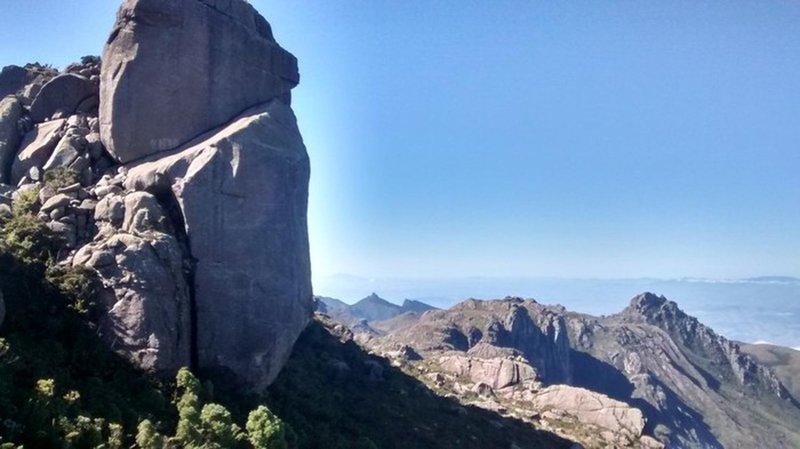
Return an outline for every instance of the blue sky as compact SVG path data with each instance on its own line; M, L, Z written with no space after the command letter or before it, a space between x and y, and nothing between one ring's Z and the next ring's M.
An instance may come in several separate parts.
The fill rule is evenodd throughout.
M300 0L284 1L253 0L253 4L269 19L279 42L299 58L302 79L293 101L313 164L309 220L315 281L340 273L369 277L543 276L574 277L743 277L767 274L800 275L800 32L800 3L793 1L609 1L605 2ZM61 66L86 54L98 54L113 21L116 2L107 0L0 2L0 65L38 60Z

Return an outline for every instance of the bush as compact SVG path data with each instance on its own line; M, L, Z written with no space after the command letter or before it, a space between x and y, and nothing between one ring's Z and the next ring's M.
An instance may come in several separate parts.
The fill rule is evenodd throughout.
M71 168L60 166L61 167L56 167L45 172L44 177L44 188L54 193L59 189L65 187L75 184L78 180L78 174Z

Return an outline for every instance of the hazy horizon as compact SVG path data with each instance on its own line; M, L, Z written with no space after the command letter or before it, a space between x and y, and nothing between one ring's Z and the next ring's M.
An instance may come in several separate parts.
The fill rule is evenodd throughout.
M675 302L685 311L727 338L751 343L764 342L800 349L800 279L792 278L782 280L756 279L721 280L682 278L664 279L647 278L627 279L581 279L530 277L504 278L475 277L440 279L372 279L353 276L332 276L323 283L315 286L315 294L339 299L351 304L374 292L384 299L399 305L406 299L420 300L436 307L447 308L468 298L485 299L501 299L507 296L516 296L536 300L540 303L565 306L569 311L599 316L621 312L634 296L647 291L664 296Z

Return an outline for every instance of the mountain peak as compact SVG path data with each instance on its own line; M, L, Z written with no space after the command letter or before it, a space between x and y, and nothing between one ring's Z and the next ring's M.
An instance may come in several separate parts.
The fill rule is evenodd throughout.
M380 297L377 293L373 292L371 294L363 298L356 303L356 304L365 303L370 303L375 302L392 304L390 302Z
M626 315L633 315L649 317L653 315L658 310L670 305L676 305L664 296L655 294L650 292L644 292L632 298L630 305L622 313Z

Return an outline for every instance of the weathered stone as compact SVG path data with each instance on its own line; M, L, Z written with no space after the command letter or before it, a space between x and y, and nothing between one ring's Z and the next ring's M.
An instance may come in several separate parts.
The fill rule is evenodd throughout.
M43 123L36 125L34 129L25 136L11 170L11 183L15 185L34 167L41 169L50 157L53 151L60 141L60 133L66 121L62 119Z
M14 97L5 97L0 100L0 183L9 183L11 165L20 145L20 135L17 124L23 113L23 108L19 101Z
M101 158L105 153L101 140L99 133L93 132L85 137L87 142L86 149L92 161L95 161Z
M96 205L94 216L95 220L109 223L117 227L121 225L125 215L124 201L123 198L117 195L109 195L102 198Z
M632 442L640 438L645 425L644 416L640 410L622 402L610 398L602 394L588 390L564 385L556 385L547 388L537 394L532 402L535 407L543 410L554 409L562 411L577 418L581 423L594 425L610 431L617 438L627 442Z
M91 163L88 155L78 157L71 163L69 167L77 173L81 173L85 170L91 168Z
M261 390L273 380L285 362L297 337L308 321L313 307L306 219L309 167L308 158L291 109L282 102L274 101L247 112L226 126L168 155L141 163L130 168L125 186L128 190L146 190L166 198L173 197L180 210L190 245L191 256L195 261L195 293L198 360L201 368L228 368L253 387Z
M29 171L28 172L28 178L33 181L38 181L42 180L41 171L38 167L31 167Z
M109 195L122 193L122 189L118 186L114 185L107 185L101 186L96 188L94 194L99 198L103 198Z
M57 208L50 210L49 214L49 218L54 221L58 221L60 219L65 216L65 211L63 207L59 208Z
M73 264L84 264L97 270L106 289L104 293L109 308L100 323L101 337L116 351L142 369L174 373L178 368L190 365L191 331L189 289L183 274L183 259L179 244L173 236L154 232L143 238L123 233L111 235L99 242L92 243L80 249L73 260Z
M64 223L60 221L50 221L46 226L53 232L63 238L64 248L74 248L76 244L77 239L75 226L71 224Z
M528 364L514 360L504 358L482 359L457 355L443 357L440 361L441 368L456 375L469 378L471 382L478 384L486 384L495 390L536 380L537 375L535 370Z
M84 115L80 114L70 116L67 120L67 129L80 128L87 128L87 119Z
M73 184L63 187L59 188L56 193L69 194L75 194L79 191L81 187L80 183L73 183Z
M57 112L61 112L66 115L71 115L82 101L97 93L96 88L87 78L74 74L62 74L54 78L45 84L31 105L30 112L31 118L37 123L42 122L53 116Z
M31 81L33 77L25 68L19 66L11 65L3 68L0 72L0 98L15 94L23 89L27 83Z
M92 95L79 103L76 108L74 112L83 113L90 113L95 114L98 112L99 104L99 95Z
M76 209L81 212L88 213L93 213L97 205L97 202L93 200L89 199L84 199L81 203Z
M48 199L43 204L40 210L41 212L48 213L54 209L68 206L73 200L73 198L65 194L56 194Z
M163 232L167 232L166 223L166 218L159 203L153 195L143 192L135 192L125 196L124 203L125 212L122 227L123 230L132 234L137 234L149 231L156 230Z
M119 10L116 24L104 50L100 99L100 129L106 149L119 161L128 162L162 151L172 149L217 126L223 125L247 109L275 98L284 98L299 80L296 59L275 42L268 23L247 2L240 0L219 1L211 0L126 0Z
M85 142L82 137L68 137L66 136L61 139L50 157L44 165L42 170L47 171L57 167L67 167L75 161L79 156L84 146Z

